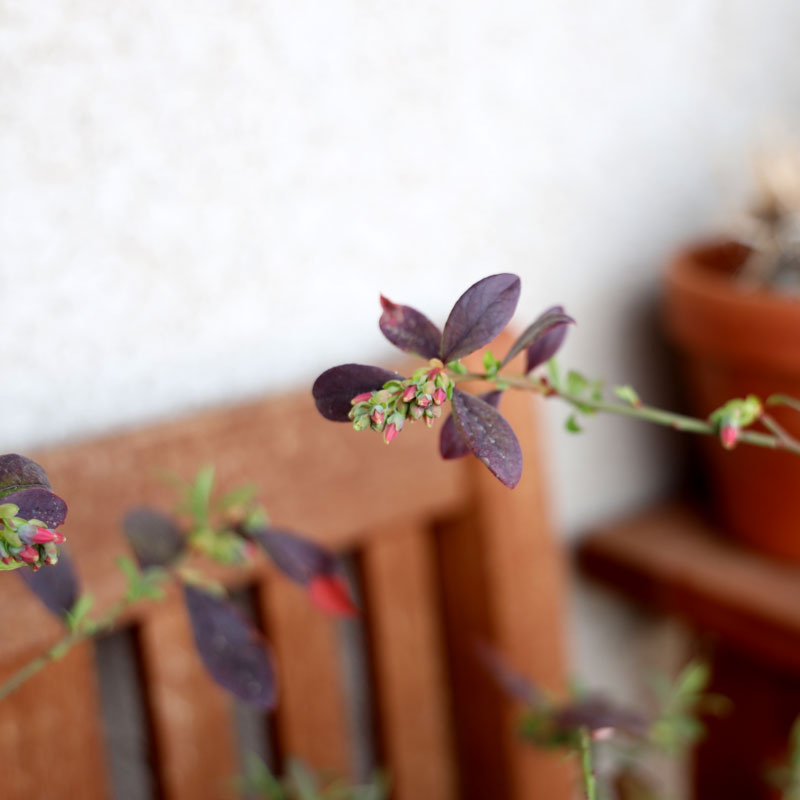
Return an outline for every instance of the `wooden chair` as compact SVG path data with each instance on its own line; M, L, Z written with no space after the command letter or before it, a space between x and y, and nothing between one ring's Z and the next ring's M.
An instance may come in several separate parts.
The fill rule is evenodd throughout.
M572 776L561 755L537 752L516 741L513 710L475 657L474 642L482 639L499 648L513 665L550 689L563 687L564 569L547 517L545 480L529 398L510 391L502 406L524 445L525 473L518 488L509 492L474 457L444 464L437 455L437 432L411 425L389 449L375 436L325 421L316 413L308 393L258 401L34 454L47 469L54 487L71 505L65 532L86 588L95 596L95 612L106 610L125 590L114 561L127 550L118 523L127 508L147 503L168 511L175 498L155 476L159 468L190 477L202 463L214 463L220 489L256 482L274 523L309 535L345 554L362 597L364 616L354 623L332 621L315 610L300 589L275 573L266 560L249 569L220 572L229 588L247 591L277 658L281 696L274 716L249 720L269 739L274 764L294 755L317 767L358 775L378 763L390 771L397 800L450 800L454 798L557 800L570 796ZM174 800L235 797L231 778L240 771L235 704L206 675L195 653L181 596L171 591L164 602L138 605L120 624L129 650L105 660L117 671L104 677L96 659L103 641L80 645L0 703L1 797L7 800L156 796ZM63 632L14 574L0 575L0 678L55 641ZM137 736L150 783L138 789L110 769L109 748L131 720L108 716L107 682L124 673L132 675L135 686L126 716L143 720Z

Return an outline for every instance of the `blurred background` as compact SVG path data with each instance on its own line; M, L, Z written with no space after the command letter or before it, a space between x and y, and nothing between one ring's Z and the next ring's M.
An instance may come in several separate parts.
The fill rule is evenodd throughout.
M561 360L590 376L634 385L650 403L673 404L677 396L659 322L660 279L668 258L685 244L712 232L748 196L753 152L775 126L794 125L800 106L800 10L792 0L663 2L439 2L184 2L116 4L81 1L32 4L2 0L0 8L0 232L6 342L1 404L3 449L25 452L287 390L307 389L321 370L341 361L388 362L396 356L377 331L378 293L419 308L440 324L463 289L489 273L507 271L521 275L520 328L547 306L562 302L576 320ZM608 418L592 419L580 437L563 433L564 408L546 409L546 458L552 515L563 540L662 498L683 481L682 443L670 432ZM640 692L642 671L674 663L683 646L681 633L576 580L571 597L571 671L624 697Z

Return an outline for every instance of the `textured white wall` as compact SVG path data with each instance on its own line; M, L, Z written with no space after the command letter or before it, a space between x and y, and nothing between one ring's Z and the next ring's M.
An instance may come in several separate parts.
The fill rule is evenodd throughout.
M661 264L675 246L704 231L741 186L748 154L766 123L795 116L800 93L800 11L793 0L538 2L307 0L170 0L158 3L0 1L0 268L2 272L3 378L0 396L3 448L24 449L283 388L308 386L318 370L345 359L378 360L391 353L376 334L377 292L416 305L440 321L463 288L492 271L516 271L524 278L519 324L553 302L562 301L579 320L564 354L567 362L591 374L636 383L649 399L668 396L650 329ZM636 425L596 419L582 438L559 432L564 413L553 409L548 416L556 511L566 532L655 497L673 480L671 437ZM590 628L599 624L588 611L580 616Z

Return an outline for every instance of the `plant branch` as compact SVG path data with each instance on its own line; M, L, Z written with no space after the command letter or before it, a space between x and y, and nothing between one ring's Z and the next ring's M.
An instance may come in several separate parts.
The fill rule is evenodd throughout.
M717 428L709 422L693 417L646 405L633 405L605 401L577 395L550 385L538 379L525 376L492 376L480 373L467 373L453 376L454 381L471 381L498 382L512 388L535 392L547 397L557 397L580 411L594 411L632 418L668 427L681 432L714 436L718 434ZM765 425L775 432L775 435L749 430L743 430L739 433L738 442L775 450L784 450L800 455L800 443L782 430L779 435L774 427L765 420Z
M581 728L578 732L578 739L580 760L584 795L586 800L597 800L597 790L593 762L592 743L589 733L586 728Z
M67 633L46 651L23 666L0 684L0 702L49 664L62 658L74 647L84 641L113 628L118 618L140 598L127 597L115 603L103 616L96 620L88 620L78 629Z

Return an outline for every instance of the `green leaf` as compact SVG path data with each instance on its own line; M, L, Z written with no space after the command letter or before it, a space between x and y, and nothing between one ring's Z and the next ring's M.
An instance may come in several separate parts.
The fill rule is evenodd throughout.
M573 433L579 433L583 431L577 420L576 416L574 414L569 416L565 423L565 428L568 432Z
M77 631L83 624L94 603L94 597L89 593L85 593L79 596L73 607L65 616L65 622L68 628L72 632Z
M291 759L288 768L288 773L291 780L298 793L300 800L320 800L316 778L311 770L299 760Z
M562 388L561 384L560 369L556 356L547 361L547 372L549 381L552 387L558 390Z
M587 378L577 371L569 371L566 380L566 387L567 393L575 395L582 395L589 387L589 382Z
M148 568L145 572L141 571L135 561L125 555L117 559L117 565L127 579L126 601L132 602L142 598L161 599L164 595L163 590L160 585L170 574L166 571L157 567Z
M245 506L251 503L258 493L258 488L254 485L245 485L240 487L235 488L219 497L214 503L215 510L221 511L225 511L238 506Z
M133 586L138 586L141 579L141 573L137 564L129 556L120 556L116 562L118 567L123 573L127 580L127 585L129 589Z
M257 794L271 800L289 800L287 795L279 780L274 776L260 757L253 753L247 753L245 757L245 777L239 781L240 794L248 797Z
M209 517L210 501L214 480L214 465L205 465L199 470L191 487L189 501L191 516L198 527L207 526Z
M466 366L459 360L453 360L446 364L447 369L456 374L467 374L468 370Z
M784 394L773 394L767 398L766 405L774 406L775 405L785 405L797 411L800 411L800 400Z
M486 350L483 356L483 364L485 372L490 376L496 375L501 366L501 362L497 359L495 357L490 350Z
M629 385L628 385L614 387L613 391L616 397L632 406L637 408L641 406L641 400L635 389Z
M710 681L711 674L708 664L700 661L690 661L687 665L681 672L678 677L675 684L675 695L679 698L689 695L699 694L706 689Z

